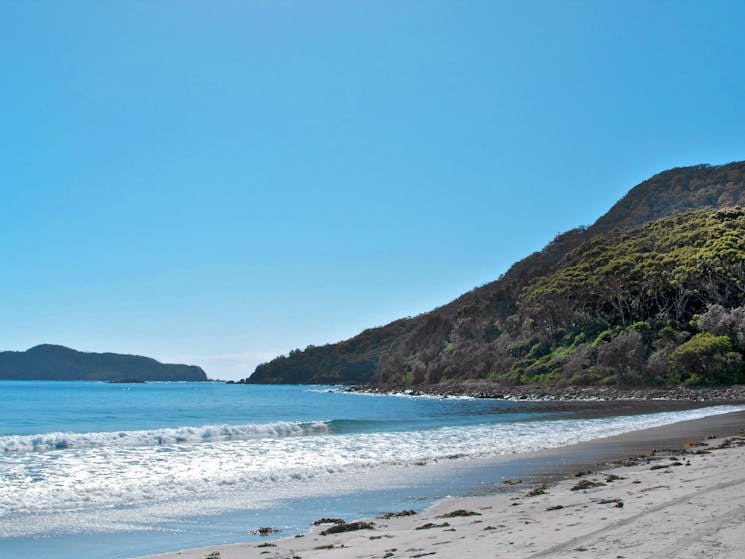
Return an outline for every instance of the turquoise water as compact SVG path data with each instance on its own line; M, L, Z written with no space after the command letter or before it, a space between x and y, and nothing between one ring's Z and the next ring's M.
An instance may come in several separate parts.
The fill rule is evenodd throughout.
M497 406L486 400L385 397L379 397L340 393L324 387L292 386L230 385L220 383L176 383L114 384L95 382L45 382L0 381L5 419L0 427L0 435L34 434L58 431L83 432L157 429L210 424L243 425L249 424L264 425L278 420L296 422L347 420L351 423L338 425L339 429L385 430L390 428L403 429L408 422L413 426L436 427L443 425L478 423L483 421L483 416L498 413L515 413L503 420L510 421L532 414L526 408L515 403L503 402Z
M303 531L311 519L326 515L366 516L401 506L423 505L447 494L468 492L473 482L455 474L478 459L538 450L731 410L727 407L686 410L673 403L639 405L588 403L571 405L536 402L349 394L320 387L227 385L219 383L110 384L90 382L36 382L0 381L0 556L56 559L125 557L167 550L250 539L248 530L265 525L281 526L287 533Z

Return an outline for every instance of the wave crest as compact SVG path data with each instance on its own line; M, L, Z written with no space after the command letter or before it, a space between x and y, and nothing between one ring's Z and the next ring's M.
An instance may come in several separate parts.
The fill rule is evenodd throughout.
M325 421L313 422L276 422L265 424L188 426L150 430L80 433L62 432L28 435L0 436L0 451L7 453L60 450L72 448L118 447L160 446L233 440L256 439L325 434L330 432L329 423Z

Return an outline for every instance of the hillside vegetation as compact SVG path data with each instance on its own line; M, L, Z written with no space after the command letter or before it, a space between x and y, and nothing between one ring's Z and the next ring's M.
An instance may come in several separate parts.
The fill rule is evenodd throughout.
M634 188L590 228L578 228L558 236L549 246L515 264L504 276L433 311L376 328L339 343L296 351L258 367L248 382L375 383L399 386L477 378L509 383L570 384L713 384L742 382L745 341L745 237L745 193L745 162L715 167L699 166L665 171Z
M0 352L0 380L96 380L109 381L121 379L140 381L206 381L207 377L204 371L198 366L175 364L164 364L148 357L108 353L91 353L81 352L62 346L46 344L32 347L26 351L10 351Z

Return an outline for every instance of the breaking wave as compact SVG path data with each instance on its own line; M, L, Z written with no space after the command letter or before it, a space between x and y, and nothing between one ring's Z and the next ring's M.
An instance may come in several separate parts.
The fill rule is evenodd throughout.
M330 422L322 421L313 422L276 422L265 424L223 425L189 426L144 430L82 433L58 432L29 435L13 435L0 437L0 450L6 454L12 453L86 448L159 446L221 441L255 439L325 434L330 431Z

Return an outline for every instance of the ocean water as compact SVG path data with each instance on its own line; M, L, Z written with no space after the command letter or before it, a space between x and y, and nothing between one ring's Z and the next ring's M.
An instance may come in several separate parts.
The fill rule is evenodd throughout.
M92 382L3 382L0 390L0 557L73 558L122 558L168 550L252 539L249 530L268 525L282 528L286 534L304 531L310 520L327 514L365 516L400 507L419 508L444 495L469 493L476 481L456 474L478 459L529 452L738 409L726 406L686 409L680 403L662 402L633 405L618 403L560 403L350 394L322 387L225 385L220 383L157 383L121 385Z

